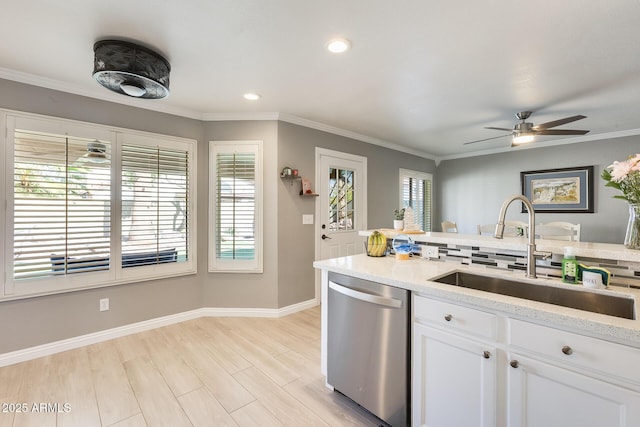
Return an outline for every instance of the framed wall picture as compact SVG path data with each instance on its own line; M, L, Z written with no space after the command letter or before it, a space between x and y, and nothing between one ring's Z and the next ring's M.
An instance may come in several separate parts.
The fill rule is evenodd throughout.
M578 167L521 172L522 194L530 200L536 212L563 213L594 213L594 205L593 176L594 170L593 166ZM526 208L523 203L522 212L526 212Z

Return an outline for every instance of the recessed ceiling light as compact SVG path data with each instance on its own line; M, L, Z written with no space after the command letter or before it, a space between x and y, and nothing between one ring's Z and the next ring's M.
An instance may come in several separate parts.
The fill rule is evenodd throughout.
M327 48L330 52L335 53L342 53L350 49L352 43L348 40L343 38L336 38L338 39L333 39L327 44Z
M247 100L251 100L252 101L258 100L262 97L259 94L255 93L246 93L242 96Z

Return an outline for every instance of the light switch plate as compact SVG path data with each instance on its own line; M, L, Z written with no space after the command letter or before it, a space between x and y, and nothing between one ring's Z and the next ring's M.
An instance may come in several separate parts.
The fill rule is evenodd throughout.
M313 224L314 222L314 215L312 214L303 214L302 217L302 224L305 225Z

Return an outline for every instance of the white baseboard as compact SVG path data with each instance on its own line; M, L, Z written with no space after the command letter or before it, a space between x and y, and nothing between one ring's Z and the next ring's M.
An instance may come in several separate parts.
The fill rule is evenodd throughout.
M207 308L203 309L205 312L204 316L215 317L252 317L277 318L285 316L319 305L319 301L315 299L310 300L299 303L278 309L248 308Z
M308 301L277 309L245 308L203 308L126 325L110 329L53 342L7 353L0 354L0 367L11 365L81 347L161 327L202 317L255 317L276 318L284 316L313 307L320 303L316 298Z

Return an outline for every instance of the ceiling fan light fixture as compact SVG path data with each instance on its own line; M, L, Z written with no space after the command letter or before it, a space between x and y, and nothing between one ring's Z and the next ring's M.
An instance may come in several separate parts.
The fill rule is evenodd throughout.
M133 97L147 99L160 99L169 95L169 84L170 64L165 58L152 50L134 43L117 40L104 40L94 43L94 64L93 77L100 84L108 89L121 94Z
M87 153L83 156L88 162L93 163L107 163L107 157L106 153L107 149L106 145L96 140L96 141L88 143L86 149Z
M520 145L530 143L534 141L534 136L536 135L532 132L523 132L518 134L514 134L513 139L513 145Z

